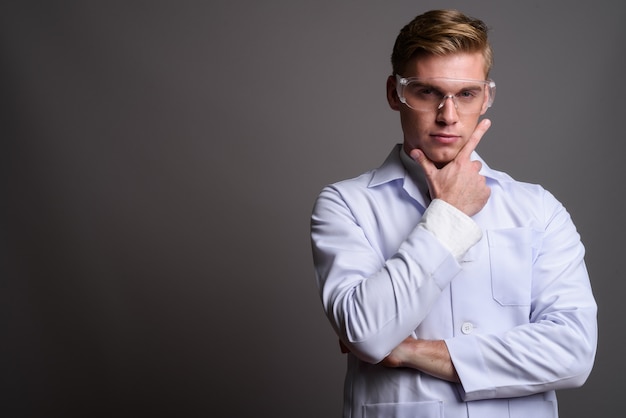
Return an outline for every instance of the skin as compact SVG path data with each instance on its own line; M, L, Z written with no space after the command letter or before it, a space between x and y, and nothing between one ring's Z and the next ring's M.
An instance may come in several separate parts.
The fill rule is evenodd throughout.
M479 122L479 118L487 109L486 105L478 115L458 115L451 99L447 99L442 109L429 112L418 112L401 103L396 92L395 77L390 76L387 81L387 97L390 107L400 113L401 124L404 135L404 150L423 168L433 199L441 199L452 205L469 216L473 216L484 207L490 195L490 191L483 176L479 174L481 163L477 161L471 161L470 156L491 124L487 118ZM424 340L408 337L393 350L381 363L388 367L410 367L444 380L455 382L460 382L444 340ZM444 56L423 56L415 58L408 63L404 71L403 77L440 77L484 80L486 76L484 59L480 53L457 53Z

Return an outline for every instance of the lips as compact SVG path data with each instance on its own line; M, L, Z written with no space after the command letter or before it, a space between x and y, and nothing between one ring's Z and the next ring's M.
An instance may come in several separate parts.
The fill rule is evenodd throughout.
M431 134L431 138L432 138L438 142L445 144L449 144L454 142L460 137L456 135L447 134L443 133L434 133L436 134Z

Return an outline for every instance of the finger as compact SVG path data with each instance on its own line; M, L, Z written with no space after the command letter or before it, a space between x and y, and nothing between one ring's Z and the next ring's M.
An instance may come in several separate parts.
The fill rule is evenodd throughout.
M477 126L467 142L462 149L458 152L457 158L464 158L469 159L472 153L476 148L485 133L491 125L491 121L488 119L483 119Z

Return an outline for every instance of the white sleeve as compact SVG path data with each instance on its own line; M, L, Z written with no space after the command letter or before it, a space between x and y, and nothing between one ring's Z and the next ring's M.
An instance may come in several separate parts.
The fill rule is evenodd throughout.
M470 217L446 202L440 199L434 199L425 212L421 221L426 229L432 233L454 256L458 261L466 251L480 240L482 236L482 232L480 228Z
M348 204L337 188L329 187L322 191L316 203L311 220L311 234L315 269L322 300L327 315L337 334L354 355L369 363L376 363L380 361L415 329L428 314L443 290L462 268L448 248L419 222L391 256L382 254L379 247L383 226L371 220L376 218L372 211L353 212L353 208L367 207L369 198L353 193ZM435 213L432 217L433 229L444 215ZM439 212L432 207L431 212Z

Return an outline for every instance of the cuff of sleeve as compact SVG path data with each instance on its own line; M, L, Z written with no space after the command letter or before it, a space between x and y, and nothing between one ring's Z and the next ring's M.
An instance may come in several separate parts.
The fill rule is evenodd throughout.
M429 206L423 215L422 222L425 228L433 234L454 256L458 260L475 244L482 238L482 231L478 225L468 216L453 206L440 199L434 199Z
M461 382L458 386L458 390L461 397L464 401L471 401L485 399L491 399L496 397L496 389L493 384L485 359L480 352L480 348L476 339L471 337L458 337L444 340L446 344L453 363Z

